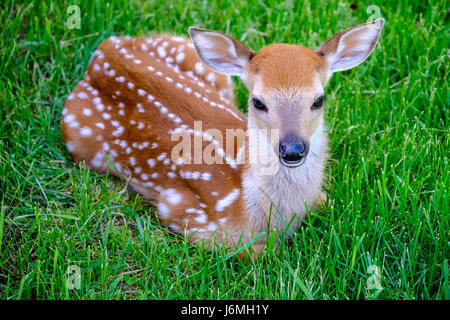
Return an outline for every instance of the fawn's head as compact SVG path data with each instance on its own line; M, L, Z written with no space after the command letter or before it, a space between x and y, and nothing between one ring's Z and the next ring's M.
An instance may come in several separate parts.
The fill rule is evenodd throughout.
M303 46L286 44L271 44L255 52L234 38L219 32L191 27L189 32L199 57L208 67L217 72L229 75L237 75L241 77L249 89L249 127L253 129L265 129L269 134L272 129L279 129L279 138L271 141L274 153L278 155L282 164L289 167L295 167L302 164L310 148L311 139L321 123L323 119L324 87L334 72L347 70L360 64L370 55L377 42L384 23L383 18L373 22L365 23L343 31L337 34L314 51Z

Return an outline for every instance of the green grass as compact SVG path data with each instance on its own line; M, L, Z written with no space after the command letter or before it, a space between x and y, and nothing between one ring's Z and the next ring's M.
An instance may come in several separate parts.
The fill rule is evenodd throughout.
M283 1L169 1L99 1L86 2L34 1L3 1L0 13L0 234L0 299L7 299L225 299L449 299L449 113L449 11L447 1ZM158 222L154 209L141 196L127 190L126 183L112 177L100 176L72 164L61 140L59 120L66 97L82 77L93 51L102 40L112 35L140 36L165 31L186 35L188 26L195 25L229 33L256 49L273 42L299 43L314 48L340 30L367 21L371 14L365 10L371 4L378 5L386 22L380 41L371 57L358 68L334 75L327 89L326 118L329 125L331 157L327 171L326 189L332 201L319 215L312 215L288 246L283 244L279 256L267 252L254 263L245 263L220 251L209 251L171 233ZM68 18L67 6L79 3L81 10L81 29L67 29L64 23ZM81 268L81 289L70 289L66 283L69 265ZM368 289L372 265L377 266L383 290ZM237 103L245 111L247 90L236 80Z

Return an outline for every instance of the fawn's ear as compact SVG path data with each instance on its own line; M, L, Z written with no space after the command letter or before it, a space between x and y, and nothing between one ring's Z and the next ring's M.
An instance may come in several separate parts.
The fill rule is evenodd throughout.
M358 25L340 32L330 39L322 44L315 52L324 59L331 73L350 69L362 63L372 52L378 40L384 24L384 19L379 19L374 21Z
M237 40L231 37L216 31L202 29L194 27L190 27L188 30L190 36L194 44L198 56L209 68L219 73L230 75L243 75L248 64L254 53L251 49Z

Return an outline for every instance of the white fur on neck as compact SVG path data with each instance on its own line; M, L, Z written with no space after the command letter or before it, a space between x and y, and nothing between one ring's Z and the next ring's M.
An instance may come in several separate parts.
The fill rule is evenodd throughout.
M258 164L249 164L249 170L244 174L243 183L243 192L250 218L250 222L255 230L267 230L268 225L270 218L270 229L285 230L290 223L290 230L293 231L297 228L300 222L297 218L303 219L306 214L306 210L305 203L312 206L317 199L321 191L322 186L324 163L326 157L327 147L327 135L322 121L311 139L310 146L310 150L303 164L298 167L290 168L280 164L276 174L270 175L261 175L261 169ZM275 161L280 161L277 157ZM272 211L270 208L272 202Z

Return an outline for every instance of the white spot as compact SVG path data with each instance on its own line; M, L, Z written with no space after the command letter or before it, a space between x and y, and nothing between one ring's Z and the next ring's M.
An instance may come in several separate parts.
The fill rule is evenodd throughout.
M172 41L179 42L183 42L186 40L182 37L178 36L172 36L171 39Z
M207 215L203 213L200 213L202 214L198 214L200 215L196 217L195 220L199 223L203 224L207 222Z
M142 184L146 187L153 187L154 185L154 183L150 181Z
M185 58L185 54L182 52L178 53L176 56L176 60L177 64L181 63Z
M130 89L134 89L134 84L130 82L128 82L128 88Z
M66 143L66 147L69 152L73 152L75 149L75 147L70 143Z
M163 153L156 158L158 159L156 160L161 161L166 158L167 154L168 153Z
M119 127L114 131L112 133L113 136L119 136L124 132L125 128L121 126L122 127Z
M124 149L128 146L128 143L124 140L122 140L119 145L120 145L121 148Z
M161 47L161 46L157 48L158 55L162 58L165 58L166 56L166 52L164 48L165 47Z
M66 123L70 123L76 120L76 116L72 114L68 114L68 115L64 117L64 122Z
M239 189L233 189L233 191L222 199L218 200L215 207L216 211L220 212L224 210L226 207L230 205L238 198L240 191Z
M101 99L102 98L97 97L93 99L94 104L100 104L102 102Z
M209 73L207 77L206 76L206 80L210 82L211 83L215 82L216 80L216 75L213 73Z
M148 159L147 162L150 167L154 167L156 163L155 159Z
M80 130L80 134L85 137L88 137L92 135L92 129L88 127L82 127Z
M169 207L163 203L160 202L158 205L158 209L159 213L163 218L167 218L170 214L170 212L171 212Z
M95 167L100 167L102 165L102 161L104 156L103 153L99 152L98 151L93 159L92 158L91 164Z
M175 178L176 177L176 173L171 171L172 172L168 172L167 175L169 178Z
M92 114L92 110L88 108L84 108L83 110L83 114L86 116L91 116Z
M87 99L88 97L88 95L84 92L79 92L77 96L81 99Z
M200 172L196 171L194 172L192 172L192 179L193 179L197 180L200 176Z
M201 178L202 179L206 181L209 181L211 178L211 174L206 172L204 173L202 173Z
M97 127L101 129L105 129L105 125L102 123L100 122L95 124L96 126Z
M104 142L102 148L103 146L103 149L104 151L108 151L110 148L109 144L106 142Z
M120 83L124 83L125 81L125 77L121 76L117 77L116 76L115 80Z
M169 203L173 205L176 205L180 203L182 199L182 197L180 193L179 193L174 189L171 188L166 190L165 189L164 196Z
M202 75L205 71L205 69L202 63L201 62L197 62L195 65L195 72L200 75Z

